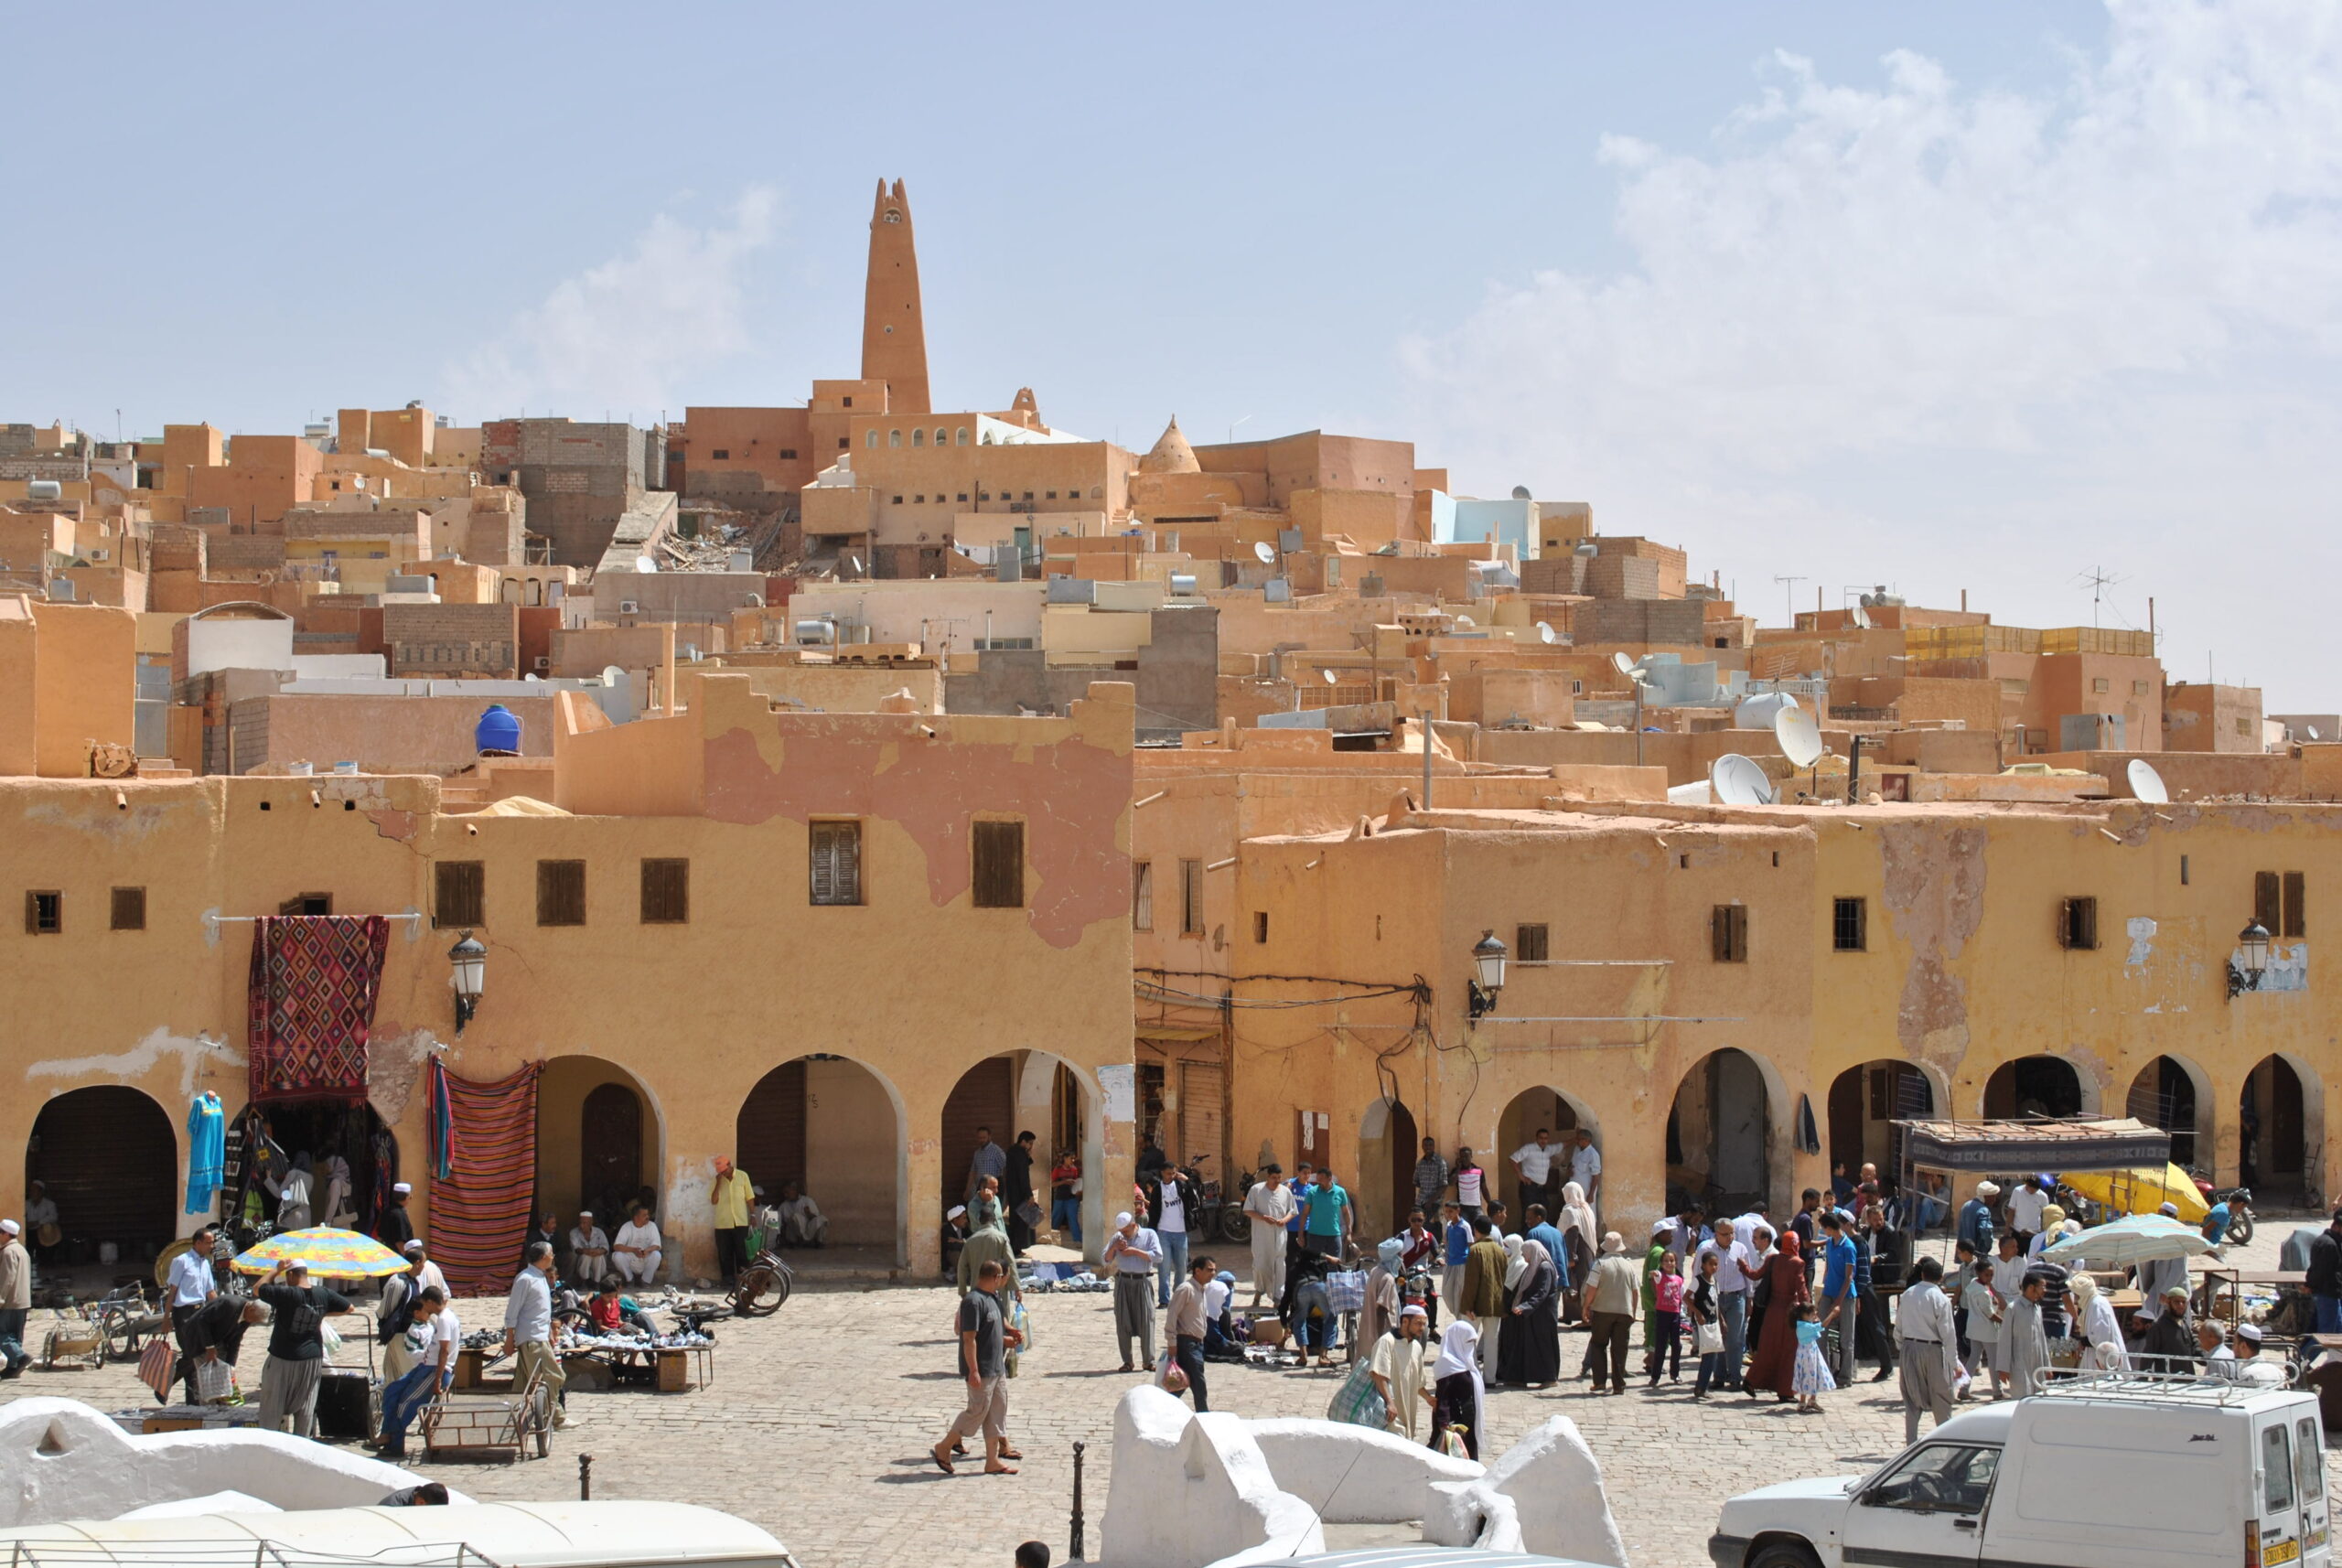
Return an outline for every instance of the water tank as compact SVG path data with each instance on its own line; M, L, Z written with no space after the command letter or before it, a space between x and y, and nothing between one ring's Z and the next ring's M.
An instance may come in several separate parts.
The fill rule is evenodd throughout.
M62 498L62 483L53 479L32 479L27 482L27 499L34 501L59 501Z
M495 754L516 755L520 754L521 728L520 719L501 703L492 703L483 713L475 729L476 750L482 755Z

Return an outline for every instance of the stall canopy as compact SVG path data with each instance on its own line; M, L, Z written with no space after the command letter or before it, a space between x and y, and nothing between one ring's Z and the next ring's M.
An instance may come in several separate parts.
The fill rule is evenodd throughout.
M2169 1164L2171 1133L2132 1118L2023 1118L1970 1122L1900 1119L1893 1123L1904 1135L1904 1160L1908 1167L1982 1176L2050 1172L2162 1169Z

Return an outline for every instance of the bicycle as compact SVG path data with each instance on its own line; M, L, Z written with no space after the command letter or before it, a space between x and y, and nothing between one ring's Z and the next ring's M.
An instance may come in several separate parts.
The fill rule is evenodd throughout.
M760 1251L749 1264L743 1268L725 1303L735 1316L745 1318L768 1316L778 1311L793 1291L793 1273L785 1261L770 1249Z

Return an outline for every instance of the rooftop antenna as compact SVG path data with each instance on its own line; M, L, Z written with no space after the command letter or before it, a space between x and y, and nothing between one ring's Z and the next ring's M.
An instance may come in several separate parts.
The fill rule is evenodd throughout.
M2100 614L2104 590L2126 581L2125 577L2106 573L2100 565L2078 575L2077 585L2091 587L2093 597L2093 628L2100 626Z
M1776 575L1773 581L1785 586L1785 599L1788 618L1786 624L1790 627L1795 627L1795 589L1797 585L1808 579L1802 576L1791 575Z

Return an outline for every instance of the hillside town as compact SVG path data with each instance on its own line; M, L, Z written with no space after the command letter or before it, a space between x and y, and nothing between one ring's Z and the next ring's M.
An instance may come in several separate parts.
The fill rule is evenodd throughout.
M2342 1118L2326 1116L2342 1017L2312 983L2309 904L2341 889L2342 714L2267 713L2259 689L2181 679L2147 627L2007 625L1982 601L1907 602L1889 536L1860 585L1740 585L1592 498L1470 494L1402 433L1198 440L1169 409L1144 451L1049 424L1045 386L931 384L910 190L882 179L868 214L861 363L770 406L691 406L654 425L409 403L231 437L194 407L153 435L107 438L18 405L0 427L0 854L25 909L7 947L0 1204L24 1262L0 1268L14 1399L185 1411L184 1431L329 1419L333 1377L263 1393L257 1339L228 1380L196 1315L259 1278L273 1378L295 1323L355 1308L393 1359L357 1391L359 1433L419 1483L509 1499L568 1497L575 1455L596 1449L595 1495L720 1508L774 1529L806 1565L924 1556L941 1501L870 1555L754 1505L879 1363L920 1359L897 1445L912 1477L1026 1469L1013 1534L966 1543L974 1562L1063 1537L1078 1438L1101 1561L1196 1568L1268 1543L1340 1544L1303 1437L1257 1437L1278 1485L1316 1510L1289 1541L1214 1426L1237 1526L1173 1521L1185 1405L1299 1428L1349 1389L1428 1466L1391 1521L1435 1534L1419 1493L1448 1485L1534 1550L1593 1562L1798 1563L1715 1520L1726 1498L1857 1452L1810 1426L1715 1472L1640 1473L1631 1416L1575 1396L1645 1387L1691 1398L1884 1396L1872 1447L1982 1404L2019 1442L2034 1369L2198 1365L2194 1323L2248 1359L2305 1290L2296 1338L2342 1332L2342 1277L2276 1251L2294 1216L2323 1232ZM2251 1202L2270 1299L2222 1311L2205 1267L2030 1288L2044 1247L2133 1211L2226 1239ZM752 1482L707 1477L724 1439L628 1392L631 1378L774 1410ZM234 1259L312 1227L378 1244L392 1262L347 1274L237 1272ZM564 1461L484 1471L436 1461L504 1365L509 1445ZM150 1398L106 1327L89 1373L56 1371L99 1302L133 1302L164 1371ZM1557 1534L1493 1479L1512 1440L1577 1511ZM2092 1185L2100 1142L2182 1189ZM1671 1496L1681 1532L1650 1534L1628 1486ZM1001 1348L1050 1370L998 1383Z

